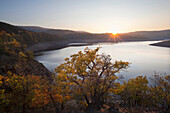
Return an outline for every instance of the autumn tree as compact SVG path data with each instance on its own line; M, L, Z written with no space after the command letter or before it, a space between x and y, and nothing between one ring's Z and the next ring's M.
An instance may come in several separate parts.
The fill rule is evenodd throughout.
M34 83L30 76L22 76L10 73L9 71L6 76L4 76L0 75L0 92L1 96L0 97L0 106L4 106L3 107L0 111L1 112L10 112L12 111L21 112L25 113L28 107L31 103L34 96L34 91L33 89Z
M122 84L119 88L119 93L117 93L121 95L123 100L124 100L124 102L128 107L130 112L131 112L131 108L133 107L142 106L146 105L147 101L146 98L149 87L148 86L148 81L145 75L144 77L142 76L137 76L136 78L128 80L127 82L125 81L124 80L124 84Z
M115 81L118 77L117 78L116 73L121 72L119 71L125 69L129 66L129 62L118 61L112 62L111 59L110 55L100 54L98 54L99 48L99 47L93 50L88 48L84 49L84 53L80 50L77 54L71 55L71 58L66 58L64 63L59 66L55 69L58 78L61 82L65 84L69 84L69 85L76 95L76 93L84 99L87 105L87 111L90 109L97 109L103 106L104 103L107 96L110 92L112 88L114 88Z
M161 76L159 75L154 75L148 80L150 80L149 84L150 88L149 92L149 96L152 101L150 101L151 105L156 107L159 108L163 108L165 111L164 112L169 108L170 102L170 75Z
M34 76L34 80L36 81L34 92L35 90L35 93L34 98L32 104L33 107L37 108L42 107L40 108L45 108L46 106L53 105L54 108L56 113L60 113L64 108L64 103L71 99L72 98L70 94L69 96L69 92L72 91L68 88L65 88L69 86L64 86L64 84L62 84L57 78L55 83L52 83L54 82L48 79L49 78L43 77L43 78L39 76L40 77Z
M43 110L50 105L52 105L55 107L56 113L58 113L61 111L60 108L61 103L67 99L71 99L67 96L61 95L62 92L61 87L56 86L56 84L51 84L49 79L45 77L39 76L34 76L26 75L28 76L21 75L17 75L10 72L8 72L6 76L4 76L0 75L0 112L10 112L12 111L25 113L26 112L29 110Z

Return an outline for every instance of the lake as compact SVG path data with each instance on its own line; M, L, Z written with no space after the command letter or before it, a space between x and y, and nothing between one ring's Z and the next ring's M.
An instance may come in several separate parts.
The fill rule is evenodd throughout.
M155 73L164 75L165 72L168 76L170 73L170 48L163 47L151 46L148 44L156 43L160 41L143 41L139 42L131 42L111 43L102 43L88 46L89 48L93 49L97 47L102 47L99 51L99 53L104 53L112 56L112 61L118 60L127 61L131 63L130 67L125 71L121 71L118 75L123 75L126 80L141 75L145 75L149 77ZM40 62L43 63L46 68L53 72L56 67L62 63L64 63L64 59L69 56L78 52L79 51L83 51L87 46L74 46L76 47L70 46L72 47L63 48L63 49L48 51L38 53L42 55L36 56L35 59Z

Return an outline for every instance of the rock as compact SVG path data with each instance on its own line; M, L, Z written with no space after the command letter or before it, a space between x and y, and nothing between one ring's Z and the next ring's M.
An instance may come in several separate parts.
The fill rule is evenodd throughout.
M31 59L27 59L25 62L21 63L16 64L19 66L15 66L15 69L17 74L28 75L41 76L48 77L50 78L52 74L43 64L38 62L38 61L35 60L30 58Z
M83 110L80 109L80 105L78 105L76 100L72 100L68 101L68 102L64 104L64 111L63 109L61 113L84 113Z

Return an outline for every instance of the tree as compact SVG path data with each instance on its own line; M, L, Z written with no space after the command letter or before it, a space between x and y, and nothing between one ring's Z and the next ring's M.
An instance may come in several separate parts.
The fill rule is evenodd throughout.
M34 76L34 78L36 82L34 91L35 91L35 93L33 101L32 106L36 107L40 107L44 108L48 105L52 105L51 104L54 106L56 113L60 113L64 108L63 103L71 99L71 96L69 94L69 89L66 89L67 85L64 89L63 86L63 84L56 81L55 83L54 83L46 78L38 77Z
M112 88L114 88L115 81L118 77L116 75L119 71L125 69L129 66L129 62L118 61L112 62L111 59L110 55L100 54L96 53L99 51L99 47L93 50L88 48L84 49L84 53L80 51L76 54L72 55L70 59L68 58L65 59L66 62L57 67L55 70L57 74L57 79L61 81L63 83L69 85L72 90L73 92L74 90L74 95L78 94L79 97L83 97L87 105L87 111L90 109L97 109L101 107L105 102L105 100L107 96L110 92Z
M33 108L32 110L35 108L43 108L43 111L46 106L53 104L57 113L61 112L60 111L60 110L56 103L61 103L64 101L62 100L71 99L66 96L64 98L61 94L61 87L59 87L54 84L50 84L49 79L45 77L39 76L34 76L26 75L28 76L12 74L11 72L8 72L6 76L4 76L0 75L0 112L10 112L12 111L25 113L27 111L32 109L29 108Z
M3 106L3 109L0 110L2 112L7 112L14 111L21 112L21 109L23 113L27 112L26 111L26 110L32 101L32 100L34 96L34 92L33 88L34 84L33 79L31 79L31 76L22 76L10 73L9 71L6 76L4 76L0 75L0 95L1 93L0 100L0 106Z
M132 107L139 106L143 106L147 101L145 97L146 97L148 89L148 81L145 75L144 77L142 76L137 76L136 78L128 80L127 83L125 80L124 84L119 87L119 93L117 93L121 95L123 99L125 104L129 107L129 111L130 111Z
M150 86L150 98L154 101L149 102L153 104L150 105L152 105L159 108L164 108L162 109L167 110L168 107L169 109L170 101L170 93L169 95L170 91L170 75L163 76L157 75L155 75L151 77L150 80L149 84Z

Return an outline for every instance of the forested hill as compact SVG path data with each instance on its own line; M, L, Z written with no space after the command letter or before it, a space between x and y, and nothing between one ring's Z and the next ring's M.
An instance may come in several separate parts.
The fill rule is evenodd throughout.
M7 33L9 34L19 42L22 44L26 44L29 45L34 44L40 42L56 41L64 40L64 38L57 35L48 34L48 33L37 32L33 32L20 28L16 26L11 25L3 22L0 22L0 29L1 35L3 31L3 33Z
M8 24L9 23L0 22L0 31L2 31L2 30L7 32L8 33L12 33L19 34L17 33L22 32L26 31L18 27Z
M41 33L31 32L6 23L0 22L0 75L4 75L8 73L9 71L16 74L27 75L31 75L46 76L50 76L51 74L42 64L37 61L33 59L33 53L30 51L26 51L26 47L36 43L41 42L54 41L52 40L58 41L63 40L62 38L56 35L53 35L45 33Z

